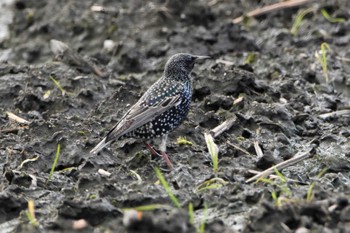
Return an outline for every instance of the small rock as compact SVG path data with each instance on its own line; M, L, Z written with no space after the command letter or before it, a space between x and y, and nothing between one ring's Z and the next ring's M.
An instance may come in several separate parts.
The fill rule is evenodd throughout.
M350 206L348 206L342 210L340 216L340 220L344 222L350 221Z
M87 227L88 224L86 220L82 219L77 220L73 221L72 228L76 230L80 230Z
M105 40L103 43L103 49L109 52L113 51L116 46L116 43L112 40Z
M310 232L307 228L303 227L298 228L295 232L296 233L309 233Z
M110 177L111 175L111 173L107 171L102 169L98 169L98 173L102 176L106 177Z

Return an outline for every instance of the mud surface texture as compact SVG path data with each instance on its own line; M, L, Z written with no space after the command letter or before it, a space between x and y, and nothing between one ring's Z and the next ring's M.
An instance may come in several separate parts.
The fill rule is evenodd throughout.
M231 20L252 10L277 2L272 0L251 1L186 1L180 0L160 1L126 0L122 1L16 0L12 8L14 17L10 29L10 37L0 43L3 60L0 64L0 232L162 232L166 233L197 232L201 223L205 222L204 232L224 233L241 232L350 232L350 118L348 113L350 96L350 4L348 0L316 1L297 7L272 12L234 24ZM131 139L114 143L97 155L89 155L90 151L109 129L152 83L161 76L165 62L172 54L186 52L201 55L210 55L213 59L197 65L192 74L194 90L191 110L185 122L169 136L168 154L176 167L170 172L162 159L151 155L142 142ZM214 139L219 148L219 169L215 175L203 134L235 116L234 124ZM87 66L72 63L53 55L50 46L50 39L61 40L103 74L99 75ZM305 151L309 157L257 182L245 183L256 171L262 171ZM182 208L176 208L158 179L154 170L156 166L160 168L173 193L179 200ZM308 10L294 36L290 30L299 13ZM157 203L157 208L142 212L128 211L124 209ZM322 60L321 45L325 41L330 47L325 46L327 70L323 70L321 63L315 54ZM28 120L28 124L10 120L6 111ZM54 162L58 145L60 149L59 159L50 180L49 175ZM193 145L179 144L177 140L181 135ZM91 11L93 5L104 6L104 12ZM190 202L194 210L192 222L188 209ZM321 10L328 12L331 19L324 17ZM31 212L35 213L36 220L30 220ZM209 187L202 184L206 181L212 182ZM34 210L27 206L34 201Z

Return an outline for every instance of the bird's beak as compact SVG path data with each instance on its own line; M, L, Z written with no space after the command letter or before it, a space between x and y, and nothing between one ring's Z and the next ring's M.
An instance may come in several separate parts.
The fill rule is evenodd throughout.
M211 59L211 57L209 56L196 56L198 55L194 56L196 61L204 60L207 59Z

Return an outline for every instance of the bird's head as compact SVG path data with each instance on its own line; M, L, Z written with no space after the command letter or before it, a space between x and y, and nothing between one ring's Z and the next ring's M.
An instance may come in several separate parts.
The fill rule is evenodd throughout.
M193 55L186 53L180 53L172 56L167 62L165 66L164 75L167 77L171 77L188 76L192 70L196 61L202 60L211 58L208 56L203 56Z

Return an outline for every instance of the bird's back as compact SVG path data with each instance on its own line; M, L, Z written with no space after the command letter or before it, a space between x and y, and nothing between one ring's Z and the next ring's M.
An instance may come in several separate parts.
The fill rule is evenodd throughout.
M150 106L156 105L160 102L172 97L179 96L179 99L177 104L162 113L136 129L124 135L123 137L128 137L145 139L149 139L159 137L172 131L179 126L186 117L188 113L190 105L192 93L192 85L190 79L186 81L182 81L169 79L163 77L151 86L145 94L139 100Z

